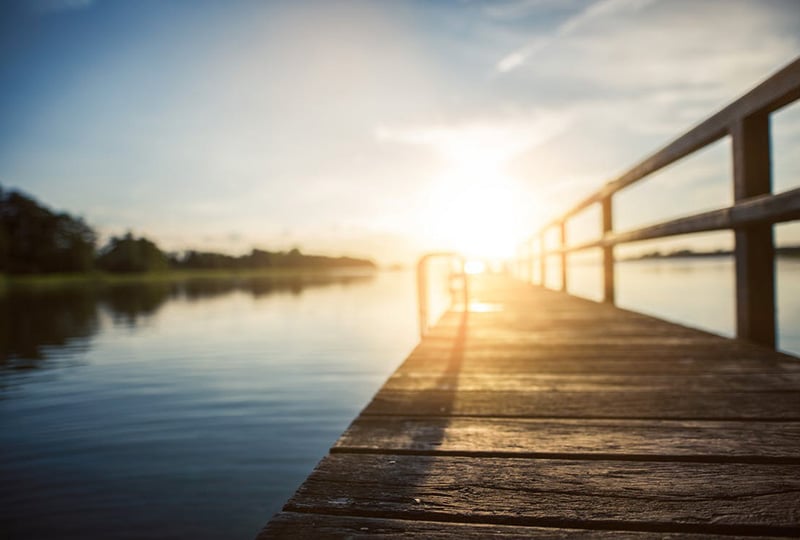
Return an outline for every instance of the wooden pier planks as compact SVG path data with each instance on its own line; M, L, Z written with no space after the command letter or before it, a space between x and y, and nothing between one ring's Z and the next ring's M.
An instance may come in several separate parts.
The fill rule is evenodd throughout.
M654 534L800 536L800 361L739 340L730 340L641 315L496 277L483 277L473 282L470 312L449 312L386 383L279 514L267 525L260 538L411 536L441 538L464 537L558 537L574 535L639 538Z

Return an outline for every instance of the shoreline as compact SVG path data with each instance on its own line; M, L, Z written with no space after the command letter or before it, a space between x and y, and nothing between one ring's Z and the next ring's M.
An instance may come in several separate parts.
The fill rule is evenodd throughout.
M376 268L360 267L319 268L300 267L296 268L234 269L181 269L142 273L112 273L99 271L86 273L65 273L14 275L0 274L0 294L5 288L15 286L54 287L69 285L95 285L99 286L134 283L168 283L199 279L242 279L263 278L286 279L326 277L365 277L377 274L380 270Z

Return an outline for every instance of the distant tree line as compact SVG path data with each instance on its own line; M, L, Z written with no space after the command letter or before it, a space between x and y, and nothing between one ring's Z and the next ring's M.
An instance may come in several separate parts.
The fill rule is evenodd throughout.
M171 254L169 260L170 266L176 268L229 269L286 268L341 268L362 266L375 267L371 261L347 257L331 257L315 255L304 255L296 248L286 252L271 252L258 249L254 249L248 254L237 257L223 254L209 252L187 251L182 254Z
M669 252L652 251L633 258L633 260L663 259L676 258L711 258L732 256L735 252L730 249L718 249L711 251L696 251L688 249L682 249ZM800 257L800 245L793 245L791 246L776 246L774 249L776 255L795 258Z
M94 253L97 236L94 230L81 219L73 217L63 212L55 212L43 206L32 198L15 191L5 191L0 187L0 272L15 273L80 272L92 269L94 264Z
M120 237L112 237L107 244L97 249L97 234L83 219L49 209L28 195L15 191L4 190L0 185L0 273L19 274L102 271L121 273L147 272L174 269L338 268L357 267L375 268L372 261L347 257L331 257L302 254L297 248L287 252L273 252L257 249L246 255L236 256L210 252L188 251L181 253L165 253L153 242L145 238L136 238L130 233Z

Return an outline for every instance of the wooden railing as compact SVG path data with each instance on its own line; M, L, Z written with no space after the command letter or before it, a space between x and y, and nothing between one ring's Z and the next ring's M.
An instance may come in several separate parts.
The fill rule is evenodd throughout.
M561 256L561 289L567 291L567 254L593 248L602 248L603 300L610 303L615 302L614 247L620 244L684 234L733 229L735 236L736 306L736 336L775 348L775 272L773 227L775 223L800 219L800 187L777 194L772 193L770 114L800 98L800 57L746 94L645 159L583 200L561 216L546 225L520 247L525 254L520 262L532 280L534 260L534 244L539 244L540 283L545 284L547 256L556 254ZM630 185L726 136L732 138L734 206L680 218L625 232L614 232L612 196ZM567 247L566 226L569 219L595 204L600 204L602 236L597 240ZM546 235L553 227L560 230L560 246L555 249L547 249Z
M419 260L417 266L417 284L419 327L420 338L425 335L430 325L429 264L433 259L445 259L449 265L447 272L447 281L450 297L451 306L455 305L460 295L464 311L468 310L469 300L468 279L466 271L466 258L458 253L444 252L424 254Z

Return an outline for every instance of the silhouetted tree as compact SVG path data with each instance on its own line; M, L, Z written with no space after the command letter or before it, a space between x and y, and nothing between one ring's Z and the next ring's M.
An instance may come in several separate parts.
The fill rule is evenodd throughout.
M152 241L142 237L137 239L129 232L123 237L112 237L108 244L102 249L97 259L97 267L110 272L126 273L160 271L168 268L168 258Z
M190 250L185 253L183 258L179 263L179 267L183 268L206 269L214 269L235 268L239 266L237 258L232 256L222 254Z
M81 219L52 211L31 197L15 191L4 191L0 185L0 272L17 273L76 272L91 270L95 264L101 269L112 272L146 272L170 268L209 269L313 268L339 268L348 267L375 268L373 261L344 257L337 258L304 254L296 247L287 252L273 252L257 249L246 255L234 256L209 252L188 251L182 254L165 254L152 242L145 238L135 238L129 233L121 238L114 238L95 256L96 232Z
M82 219L73 217L66 213L57 213L38 203L35 199L15 191L5 191L0 188L0 271L14 273L70 272L88 271L92 269L96 235L93 229L84 223Z
M246 262L248 267L253 268L266 268L273 265L273 254L267 251L257 249L253 249Z

